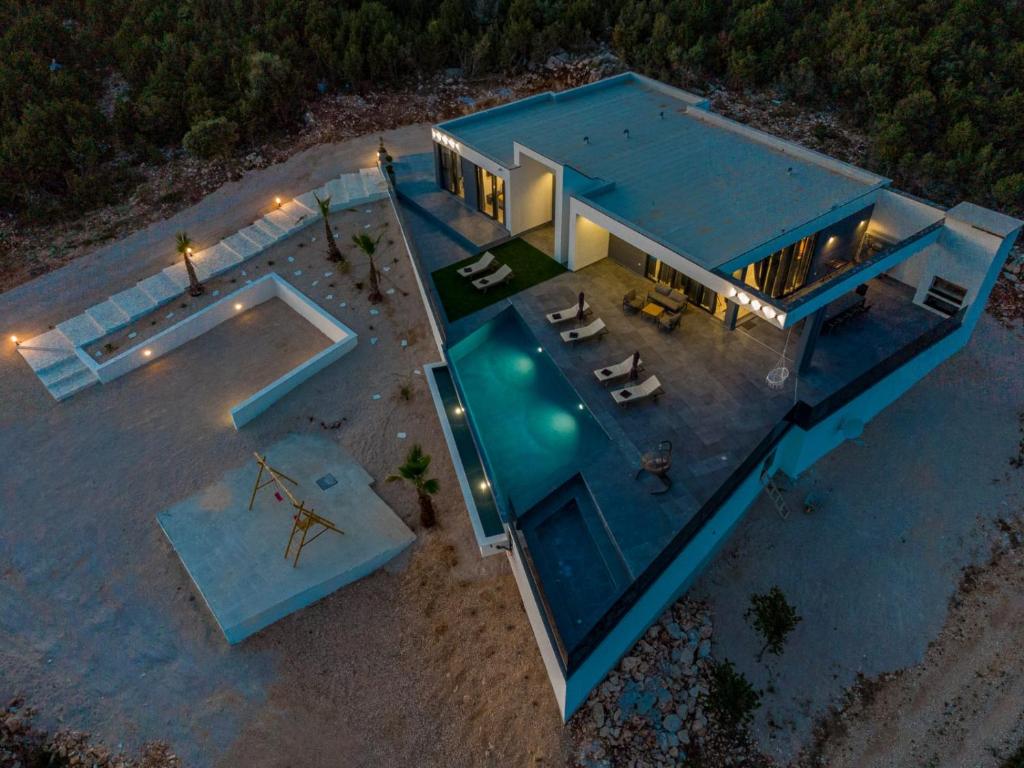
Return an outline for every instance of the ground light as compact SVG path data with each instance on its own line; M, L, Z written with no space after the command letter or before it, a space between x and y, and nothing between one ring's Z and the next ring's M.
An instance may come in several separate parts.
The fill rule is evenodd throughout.
M542 353L543 351L542 347L538 346L537 348L537 352L539 353Z
M280 209L282 204L282 200L280 196L275 196L274 201L275 205L277 209Z
M585 410L584 409L584 405L581 403L578 404L578 409L581 411Z
M240 303L235 303L234 308L237 312L243 309L243 305Z
M10 337L11 342L17 345L19 342L18 336L12 334Z
M460 406L456 406L454 409L454 414L457 415L461 415L464 413L464 409Z
M152 354L152 350L150 349L147 349L143 350L143 356L149 358Z

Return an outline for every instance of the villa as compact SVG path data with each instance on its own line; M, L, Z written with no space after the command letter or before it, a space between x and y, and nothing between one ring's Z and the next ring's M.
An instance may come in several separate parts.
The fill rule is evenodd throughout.
M964 201L947 210L892 189L889 180L712 113L708 100L629 73L561 93L547 93L438 124L433 129L432 192L414 192L398 161L397 196L422 215L426 198L442 196L437 227L457 230L460 220L488 234L457 253L424 241L415 244L420 271L434 270L444 259L482 261L478 277L498 273L501 243L516 237L540 249L558 272L456 322L445 317L435 285L426 287L437 317L446 363L432 368L432 386L482 551L507 553L563 716L568 718L665 608L688 588L759 494L767 493L784 519L791 503L780 490L844 441L858 438L870 420L967 343L1023 222Z

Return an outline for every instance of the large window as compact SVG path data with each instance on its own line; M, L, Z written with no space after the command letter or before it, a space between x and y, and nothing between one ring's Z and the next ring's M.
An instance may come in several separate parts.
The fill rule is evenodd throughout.
M810 269L815 245L816 235L812 235L776 252L758 262L749 265L741 271L741 278L748 285L773 298L780 298L799 290L806 282Z
M477 171L478 191L478 209L504 225L505 219L505 201L504 180L499 176L492 174L486 170L478 167Z
M460 156L448 147L437 145L439 153L439 161L441 181L441 186L450 192L464 198L465 193Z

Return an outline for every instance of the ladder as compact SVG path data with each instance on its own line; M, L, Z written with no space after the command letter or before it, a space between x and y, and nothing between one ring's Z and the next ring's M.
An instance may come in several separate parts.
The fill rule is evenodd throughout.
M789 513L789 508L781 490L775 482L774 477L763 478L765 492L773 503L780 517L784 520L788 519Z

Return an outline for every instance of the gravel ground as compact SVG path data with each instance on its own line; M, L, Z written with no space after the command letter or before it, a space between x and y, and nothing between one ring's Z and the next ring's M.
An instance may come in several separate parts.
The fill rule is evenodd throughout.
M563 759L564 732L511 575L502 557L480 559L421 369L438 355L401 241L381 254L391 265L384 287L395 286L376 316L355 282L366 278L359 260L336 288L349 303L344 320L361 336L357 349L286 397L239 433L229 425L228 406L252 391L253 376L273 377L310 343L308 333L297 339L285 308L270 301L113 383L91 387L62 404L53 401L11 344L0 346L0 501L6 526L0 548L0 702L20 694L37 710L40 728L82 730L114 752L134 753L148 741L164 741L186 766L518 765ZM307 431L335 438L378 479L376 490L419 536L411 551L382 570L277 623L234 648L225 643L155 521L155 513L196 492L288 433ZM43 328L75 311L54 298L66 292L90 304L154 271L148 255L125 248L103 268L83 261L0 297L0 328ZM423 443L441 485L437 529L419 530L416 500L407 487L378 481L395 469L414 440ZM277 250L328 262L293 238ZM397 228L387 204L376 205L377 224ZM404 385L413 388L410 402L399 394ZM260 316L279 320L263 327Z

